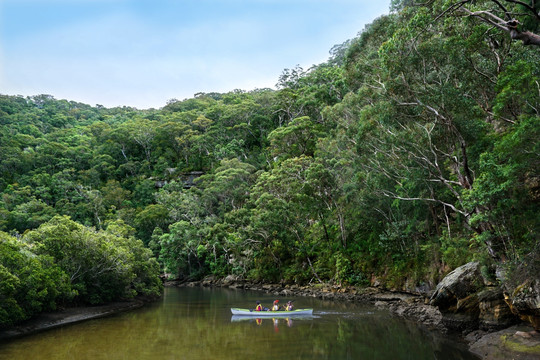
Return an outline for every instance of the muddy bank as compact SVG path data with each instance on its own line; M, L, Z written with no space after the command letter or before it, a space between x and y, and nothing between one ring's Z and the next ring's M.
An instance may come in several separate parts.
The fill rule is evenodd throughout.
M35 317L7 329L0 329L0 341L14 338L35 333L87 320L109 316L118 313L133 310L141 307L146 303L150 301L149 299L135 299L130 301L116 302L100 306L78 307L74 307L52 312L42 313Z
M438 308L429 304L429 294L416 294L404 292L392 291L370 287L366 288L344 287L335 285L319 284L307 286L272 284L257 284L229 277L224 279L208 278L202 281L190 282L168 281L165 286L192 287L198 286L213 287L225 287L235 289L251 290L260 291L283 298L295 296L315 297L321 299L368 303L378 307L386 309L397 316L416 322L431 330L449 334L456 336L468 344L469 350L483 359L502 359L531 360L540 359L540 333L534 331L533 327L526 323L522 323L499 331L466 331L457 333L446 326L441 313Z

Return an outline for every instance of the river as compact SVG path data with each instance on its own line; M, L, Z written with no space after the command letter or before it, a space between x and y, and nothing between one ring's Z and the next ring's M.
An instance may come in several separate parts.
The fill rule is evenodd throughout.
M290 299L282 297L281 301L294 300L296 308L313 307L313 317L284 319L238 319L230 314L230 307L253 307L257 299L267 306L275 299L267 294L239 290L202 288L166 288L162 299L140 309L100 319L92 320L0 343L0 359L21 360L76 360L157 359L161 360L178 359L194 360L249 359L277 359L281 360L296 359L415 359L457 360L477 358L465 350L465 346L438 334L426 331L415 324L395 317L374 307L350 303L299 297Z

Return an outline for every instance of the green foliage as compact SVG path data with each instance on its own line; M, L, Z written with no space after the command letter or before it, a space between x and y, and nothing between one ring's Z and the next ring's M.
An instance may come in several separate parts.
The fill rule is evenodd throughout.
M0 328L29 318L43 311L55 310L59 304L63 306L74 303L98 304L139 295L156 296L160 294L162 286L159 277L159 266L149 250L144 247L141 241L132 237L133 230L120 221L107 223L107 229L98 231L83 226L65 217L58 216L41 225L38 229L27 232L21 240L4 233L0 233Z
M443 236L441 239L441 247L440 245L441 258L445 265L452 269L456 268L468 262L473 260L472 256L475 252L471 252L470 240L466 238L458 238L454 239Z
M482 171L474 185L467 199L476 207L482 209L471 218L471 225L476 226L481 226L486 223L493 224L490 228L480 234L478 240L484 242L492 242L502 238L501 248L506 257L512 260L517 260L537 245L539 217L537 209L538 195L538 176L539 166L536 155L540 151L537 139L539 135L540 123L540 118L536 116L522 116L514 127L496 138L493 151L482 155L480 165Z
M34 253L32 247L5 233L0 233L0 328L19 321L27 319L39 312L56 309L56 304L70 300L73 295L70 289L68 276L53 261L50 256Z
M271 132L267 137L270 141L271 153L275 159L284 159L292 157L309 156L313 156L315 151L318 138L323 136L321 126L311 121L309 117L306 116L294 119L290 123Z
M159 269L156 263L151 261L151 253L149 249L145 249L141 241L125 235L127 230L123 229L124 224L116 222L109 225L110 229L97 231L83 226L66 217L57 216L37 229L27 233L24 238L35 250L36 254L49 256L54 259L54 263L69 277L71 287L77 294L75 301L86 302L93 304L98 304L115 300L121 298L128 298L141 293L157 295L160 290L160 284L157 278Z

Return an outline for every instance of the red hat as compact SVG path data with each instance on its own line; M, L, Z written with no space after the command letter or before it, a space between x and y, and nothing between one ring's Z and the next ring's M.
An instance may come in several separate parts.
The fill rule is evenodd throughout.
M279 300L275 300L274 303L274 304L279 302Z

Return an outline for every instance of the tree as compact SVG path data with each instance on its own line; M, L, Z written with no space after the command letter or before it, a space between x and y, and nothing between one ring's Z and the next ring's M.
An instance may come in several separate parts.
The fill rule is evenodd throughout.
M232 210L236 210L243 207L248 197L250 188L256 178L255 173L256 168L250 164L244 163L237 159L233 158L228 160L222 160L212 175L205 175L200 177L197 187L203 190L200 195L201 205L205 206L205 209L208 215L215 215L222 218L225 213Z
M134 224L138 235L147 245L150 240L151 235L155 228L159 227L165 230L169 222L168 210L163 206L159 204L150 204L137 214L134 220Z
M292 157L309 156L313 156L315 151L316 145L318 138L323 136L322 127L318 124L314 123L309 117L305 116L293 120L285 126L277 128L268 135L270 142L271 153L276 161L278 159L283 160Z
M198 248L202 245L202 241L198 229L194 227L188 222L182 220L171 225L168 233L162 235L160 241L161 246L160 261L162 261L166 272L181 277L190 277L197 278L204 275L203 261L199 255Z
M301 156L285 160L272 170L261 174L252 190L251 197L252 208L250 220L249 238L256 241L253 245L255 261L254 277L273 280L303 281L312 278L322 281L316 263L323 271L328 272L328 264L324 262L324 253L335 248L332 243L335 238L329 234L328 224L330 216L329 187L332 181L328 179L328 174L313 157Z

